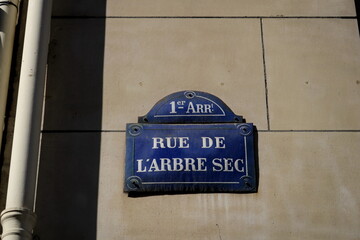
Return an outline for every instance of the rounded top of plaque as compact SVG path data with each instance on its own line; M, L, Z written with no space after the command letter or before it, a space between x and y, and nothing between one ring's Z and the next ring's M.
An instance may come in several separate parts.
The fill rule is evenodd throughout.
M158 101L150 111L145 116L139 117L138 122L141 123L159 123L157 124L165 123L208 123L236 123L243 122L242 116L236 115L233 112L221 99L209 93L197 91L181 91L169 95Z

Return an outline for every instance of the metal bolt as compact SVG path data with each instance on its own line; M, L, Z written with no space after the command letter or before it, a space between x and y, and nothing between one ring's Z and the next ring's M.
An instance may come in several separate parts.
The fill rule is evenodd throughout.
M136 179L132 179L131 178L130 183L137 188L140 188L140 184L138 180Z

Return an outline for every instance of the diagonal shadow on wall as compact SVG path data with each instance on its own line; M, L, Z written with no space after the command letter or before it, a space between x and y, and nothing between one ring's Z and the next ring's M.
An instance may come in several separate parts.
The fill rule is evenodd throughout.
M100 152L102 119L103 77L106 1L95 0L89 1L54 0L48 63L43 130L38 182L38 187L35 211L38 217L35 233L40 239L96 239Z

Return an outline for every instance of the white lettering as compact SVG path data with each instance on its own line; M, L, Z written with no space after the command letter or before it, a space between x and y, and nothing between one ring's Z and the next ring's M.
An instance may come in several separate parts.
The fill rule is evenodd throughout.
M165 137L165 139L160 137L153 137L153 144L152 149L167 148L189 148L189 142L188 144L189 138L190 137ZM164 141L165 140L167 141Z
M212 162L214 166L213 167L213 171L222 171L223 169L223 167L221 163L222 159L216 158L212 160ZM218 167L218 169L216 168L214 167ZM218 161L220 162L217 162Z
M187 142L189 139L189 137L179 137L179 148L189 148L189 143Z
M196 171L195 160L196 159L190 158L184 158L185 162L185 170L183 171L192 171ZM190 170L190 166L191 166L191 170Z
M189 103L186 113L194 113L195 111L195 110L194 106L192 102L189 102Z
M216 144L215 148L225 148L225 142L224 144L225 138L226 137L215 137Z
M232 168L233 159L231 158L224 158L224 172L233 172L233 166Z
M213 143L213 140L209 137L201 137L202 139L202 148L208 148L212 147Z
M142 165L143 159L138 159L136 160L137 162L138 167L137 170L138 168L137 172L146 172L146 166L143 170L142 167Z
M175 109L175 101L171 101L173 102L170 102L171 108L170 114L176 114L177 113Z
M159 167L156 161L156 159L153 159L148 171L148 172L152 172L152 171L156 172L160 171Z
M201 137L202 139L202 148L211 148L213 146L214 142L214 140L210 137ZM222 149L226 147L225 144L225 137L215 137L215 148L222 148Z
M169 158L160 158L161 166L161 171L172 171L171 162ZM166 169L165 167L166 165Z
M156 149L160 148L158 146L159 143L160 147L161 148L165 148L163 141L163 138L155 137L151 138L153 139L153 145L152 149Z
M240 171L239 167L239 162L240 160L241 164L245 164L244 163L243 159L237 159L234 164L234 166L236 170L236 171L240 172L244 172L244 168L243 166Z
M183 159L179 158L173 158L173 161L174 171L182 171L184 168L183 164L181 163L183 163Z
M204 113L203 106L202 104L196 104L197 109L196 113Z
M211 113L212 112L211 109L211 105L209 104L204 104L205 110L204 108L205 113Z
M169 148L175 148L177 145L177 140L176 142L177 137L166 137L166 141L168 149ZM171 141L172 139L174 140L173 143L173 145L171 145Z
M197 158L198 164L198 171L207 171L207 167L205 166L204 165L207 159L205 158Z

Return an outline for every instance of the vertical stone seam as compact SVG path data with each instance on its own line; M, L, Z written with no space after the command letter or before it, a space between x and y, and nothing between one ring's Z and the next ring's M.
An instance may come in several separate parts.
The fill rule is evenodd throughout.
M266 67L265 52L264 40L263 27L263 20L264 19L260 18L261 40L262 48L263 70L264 72L264 78L265 94L266 106L267 124L267 130L270 130L270 124L269 109L268 92L267 75Z

